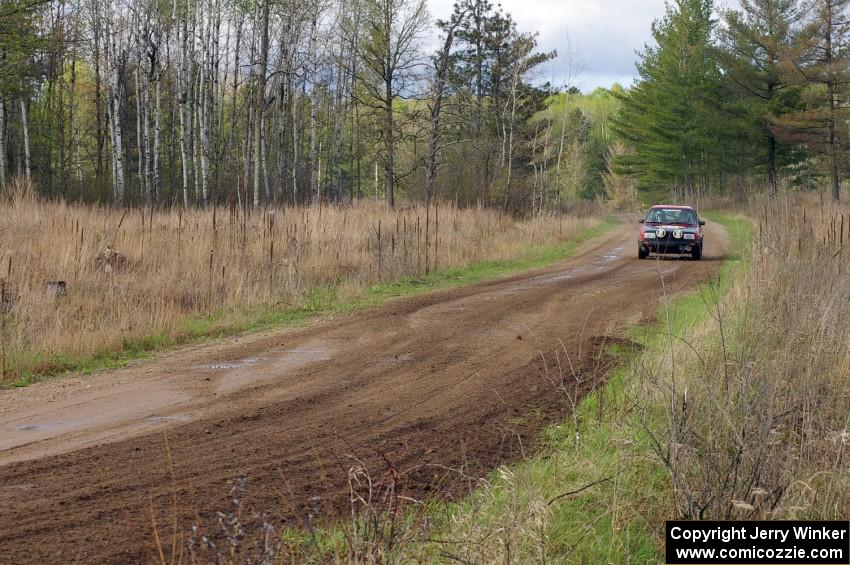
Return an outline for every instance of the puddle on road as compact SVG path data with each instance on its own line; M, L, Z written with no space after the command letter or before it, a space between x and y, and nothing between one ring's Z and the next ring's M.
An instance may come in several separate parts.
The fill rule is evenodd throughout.
M78 421L69 420L65 421L31 422L0 428L0 454L10 449L33 442L39 441L54 434L60 434L67 428L77 425Z
M621 260L624 256L625 246L621 245L607 251L597 259L586 264L568 268L558 273L538 276L523 282L513 287L514 291L519 291L533 289L548 284L555 284L562 281L573 279L580 275L600 272L611 268L610 263L614 261Z
M157 415L148 416L145 420L149 422L187 422L191 421L191 416L187 414L178 414L174 415L163 416Z
M597 265L596 262L569 268L554 274L537 276L522 284L515 287L518 289L530 289L539 287L543 285L556 283L567 280L574 279L578 276L599 270L608 268L606 264Z
M409 362L414 360L414 356L410 353L404 353L387 358L387 362L394 364L400 364Z
M14 431L33 431L46 430L59 427L68 424L67 422L49 422L45 423L32 423L19 425L14 427Z
M283 355L274 361L277 366L290 368L300 366L312 362L326 361L331 360L328 350L322 348L320 349L298 349L282 350Z
M484 301L488 301L497 300L502 297L517 294L521 290L518 288L512 288L508 289L493 291L482 297Z
M248 358L244 359L231 362L215 364L206 366L205 367L210 369L217 370L229 370L242 368L251 365L255 364L263 360L263 358Z
M83 426L97 424L97 417L59 421L41 422L33 422L12 426L6 430L13 432L24 432L18 436L20 440L15 440L10 435L9 442L0 442L0 451L13 447L21 440L25 438L38 439L42 436L50 437L55 433L63 433L75 430ZM188 414L176 414L174 415L153 415L144 417L140 415L137 419L131 420L137 424L154 423L189 422L193 418Z
M621 245L610 250L605 254L601 257L606 261L612 261L620 259L623 257L624 246Z
M154 427L178 423L189 418L188 414L174 413L180 408L174 408L189 399L183 391L160 383L153 385L151 381L144 380L117 384L111 388L62 400L43 408L19 415L13 419L0 423L0 464L27 459L33 454L58 453L97 442L110 437L123 437L130 431L147 431ZM30 449L25 446L37 446Z
M300 368L313 363L322 362L331 360L331 350L324 341L306 343L303 347L291 348L281 348L270 351L267 356L260 358L248 358L224 364L220 364L209 367L223 372L217 384L217 392L228 392L271 378L285 377L291 370Z

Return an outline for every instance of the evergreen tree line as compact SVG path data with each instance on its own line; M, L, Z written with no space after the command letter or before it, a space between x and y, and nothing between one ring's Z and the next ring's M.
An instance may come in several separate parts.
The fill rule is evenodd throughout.
M411 199L452 198L460 202L517 207L527 200L529 118L544 107L550 88L534 84L535 69L556 55L538 52L534 34L520 32L511 17L485 0L459 0L449 21L433 21L423 0L8 0L0 4L0 185L6 186L14 174L29 179L45 196L122 204L205 205L214 202L245 206L346 201L362 197L379 197L394 205L398 194ZM425 49L432 37L441 37L438 49Z
M850 104L850 24L846 13L850 0L741 0L739 8L716 13L712 0L677 0L667 5L666 14L652 26L656 45L646 47L639 57L639 79L631 90L618 96L622 105L615 121L616 133L631 149L613 160L615 172L633 177L639 189L652 193L719 193L757 182L775 192L781 183L809 187L828 185L835 200L840 198L842 180L850 171L845 158L849 140L847 109Z

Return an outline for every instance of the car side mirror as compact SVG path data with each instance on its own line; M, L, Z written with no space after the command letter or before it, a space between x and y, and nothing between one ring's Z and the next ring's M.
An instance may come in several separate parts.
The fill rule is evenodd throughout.
M701 226L705 226L706 224L706 222L701 220L699 222L700 227Z
M643 224L645 220L646 219L642 219L638 220L638 223Z

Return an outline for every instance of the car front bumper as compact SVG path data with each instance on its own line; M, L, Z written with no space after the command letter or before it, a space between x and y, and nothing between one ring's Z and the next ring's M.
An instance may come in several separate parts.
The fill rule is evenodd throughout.
M662 240L645 240L640 242L643 249L650 253L663 254L676 254L691 253L701 242L693 240L676 240L672 241Z

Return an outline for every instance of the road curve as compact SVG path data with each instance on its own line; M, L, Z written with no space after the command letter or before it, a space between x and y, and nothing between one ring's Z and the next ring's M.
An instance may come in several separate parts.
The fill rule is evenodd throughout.
M404 494L452 496L464 488L456 470L478 477L500 463L521 457L540 428L567 415L570 395L584 395L602 378L600 345L616 338L624 327L650 320L657 310L663 284L670 292L691 288L715 275L729 240L722 227L709 222L704 260L636 260L636 225L630 222L585 247L582 253L558 265L496 281L392 301L384 306L315 323L305 328L272 331L186 348L159 356L156 360L88 376L71 376L0 394L0 562L115 563L159 560L157 536L168 560L174 537L182 548L193 525L214 537L220 533L216 511L227 512L232 502L229 492L238 482L241 516L247 530L262 520L274 525L297 524L347 508L348 470L362 464L377 480L391 470ZM571 393L556 391L564 376Z

